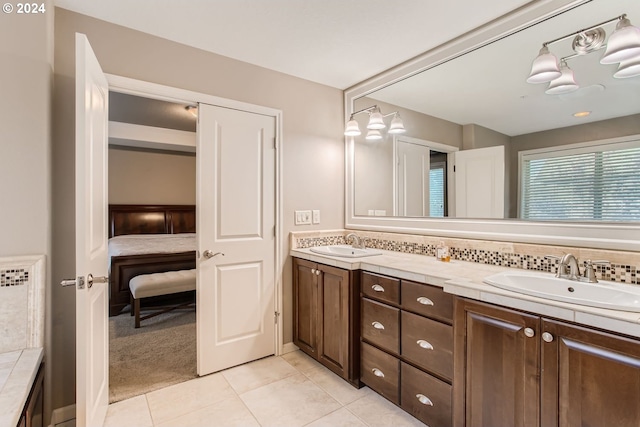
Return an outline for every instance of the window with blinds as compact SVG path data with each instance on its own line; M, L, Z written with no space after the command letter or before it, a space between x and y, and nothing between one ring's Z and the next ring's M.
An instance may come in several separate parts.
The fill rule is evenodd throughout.
M431 164L431 168L429 172L429 202L430 204L429 217L445 217L445 203L446 191L445 184L446 186L445 177L445 164L441 163Z
M524 219L545 220L586 220L621 221L640 220L640 140L617 143L587 145L556 147L546 150L535 150L520 153L520 187L521 192L520 217Z

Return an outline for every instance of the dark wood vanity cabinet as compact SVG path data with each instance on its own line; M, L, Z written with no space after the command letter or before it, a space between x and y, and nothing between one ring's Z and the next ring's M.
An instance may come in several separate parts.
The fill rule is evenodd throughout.
M535 315L458 298L456 304L454 425L459 426L526 426L559 427L588 426L640 426L640 341L540 317Z
M441 288L366 272L362 272L361 309L361 378L362 382L418 419L431 426L446 427L452 425L453 333L453 296L445 293Z
M293 341L300 349L355 386L359 388L359 361L360 357L359 340L359 273L300 259L293 257L293 319Z

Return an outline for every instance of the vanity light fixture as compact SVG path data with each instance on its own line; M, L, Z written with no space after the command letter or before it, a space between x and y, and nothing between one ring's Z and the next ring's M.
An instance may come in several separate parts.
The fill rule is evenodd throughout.
M625 78L640 75L640 29L631 25L629 19L624 14L614 18L544 43L538 55L533 61L530 74L527 79L527 83L550 83L549 87L545 92L549 94L558 94L570 92L579 88L573 76L573 72L567 65L567 61L578 56L589 54L606 47L605 52L600 62L606 64L620 63L618 70L613 76L617 78ZM573 36L572 47L575 54L559 59L549 51L549 45L565 40ZM616 29L609 37L607 44L603 44L607 34L601 26L617 21Z
M382 139L382 134L379 130L386 128L386 124L384 122L384 117L394 116L390 124L388 134L395 134L404 133L406 130L398 111L383 115L377 105L372 106L352 113L349 120L346 125L344 133L345 136L357 136L361 135L358 123L354 118L355 115L362 113L369 113L369 121L367 125L368 132L366 138L368 140L377 140Z

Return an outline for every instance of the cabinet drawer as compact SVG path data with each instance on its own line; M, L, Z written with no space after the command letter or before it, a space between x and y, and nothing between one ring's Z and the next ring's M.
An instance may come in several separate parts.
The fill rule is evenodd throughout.
M429 375L405 363L401 363L401 376L402 380L401 389L401 402L400 406L406 411L426 424L431 426L444 427L448 427L452 426L452 386Z
M453 317L453 295L445 293L441 288L414 282L403 280L401 285L402 293L402 308L423 315L446 322L451 324Z
M453 378L453 327L436 321L407 312L402 311L401 318L401 328L402 332L401 343L401 353L403 357L428 371L450 380Z
M361 343L361 381L372 389L391 401L396 404L400 404L399 397L399 387L400 361L396 358L380 350L365 343Z
M399 355L399 332L400 310L396 308L364 298L362 298L362 319L361 334L362 338L378 346Z
M361 289L363 294L368 297L398 305L400 304L400 280L370 273L363 272L361 278Z

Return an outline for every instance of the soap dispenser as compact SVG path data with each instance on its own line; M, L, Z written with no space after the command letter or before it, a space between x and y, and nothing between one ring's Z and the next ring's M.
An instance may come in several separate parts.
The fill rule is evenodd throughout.
M436 247L436 258L437 260L445 262L449 262L450 260L449 248L444 243L444 241L440 241Z

